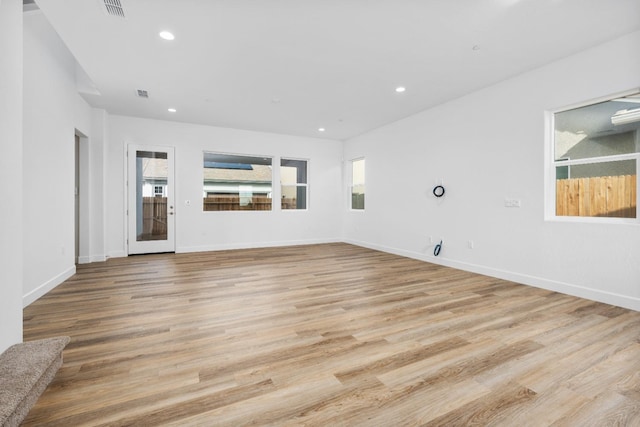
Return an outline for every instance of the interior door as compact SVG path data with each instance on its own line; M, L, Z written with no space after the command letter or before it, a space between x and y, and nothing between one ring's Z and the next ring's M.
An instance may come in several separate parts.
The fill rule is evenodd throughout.
M166 147L139 145L128 145L128 152L128 244L128 254L134 254L168 252L175 252L175 232L174 154L174 147Z

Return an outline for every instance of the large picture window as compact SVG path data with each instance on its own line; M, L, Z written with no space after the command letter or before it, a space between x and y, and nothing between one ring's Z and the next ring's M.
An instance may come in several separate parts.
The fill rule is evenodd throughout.
M286 210L303 210L307 209L308 197L307 164L307 160L299 160L282 158L280 170L281 184L281 209Z
M351 160L351 209L356 210L364 210L365 204L365 158Z
M253 210L272 210L272 158L256 157L205 152L203 156L203 211Z
M607 100L553 113L553 165L551 169L555 203L555 217L590 217L637 218L637 193L638 179L637 172L640 155L640 93L612 98Z

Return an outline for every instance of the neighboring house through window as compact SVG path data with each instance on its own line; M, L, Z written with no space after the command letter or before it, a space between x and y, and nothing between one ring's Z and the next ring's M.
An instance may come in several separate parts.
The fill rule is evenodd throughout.
M640 156L640 93L631 95L614 97L609 99L553 113L553 122L552 166L550 172L549 203L553 205L553 217L600 217L637 219L637 209L638 163Z
M141 157L142 164L140 170L142 174L140 181L142 184L142 197L166 197L167 178L168 170L166 157Z
M272 210L272 159L268 157L247 156L205 152L203 156L203 211L253 210Z

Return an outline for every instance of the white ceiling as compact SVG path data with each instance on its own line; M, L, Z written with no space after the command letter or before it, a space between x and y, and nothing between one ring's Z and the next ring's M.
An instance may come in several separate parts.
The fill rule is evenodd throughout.
M116 114L306 136L346 139L598 44L640 29L640 0L122 0L125 19L106 14L103 0L35 0L95 86L79 81L85 99L92 105ZM177 39L170 42L157 37L161 30L173 31ZM136 89L148 90L149 99L136 98ZM395 93L396 86L406 86L406 93ZM176 113L166 111L171 107L178 109Z

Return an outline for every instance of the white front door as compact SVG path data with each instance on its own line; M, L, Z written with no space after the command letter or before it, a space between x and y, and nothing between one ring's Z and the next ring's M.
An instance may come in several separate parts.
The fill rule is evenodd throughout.
M174 147L166 147L139 145L128 145L128 211L128 254L134 254L168 252L175 252L175 238Z

